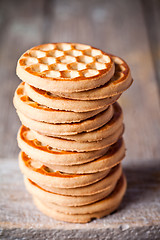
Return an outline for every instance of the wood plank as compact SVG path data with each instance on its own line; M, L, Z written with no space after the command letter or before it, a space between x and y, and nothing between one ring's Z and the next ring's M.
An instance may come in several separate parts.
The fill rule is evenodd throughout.
M153 60L155 69L156 76L159 88L160 91L160 33L159 29L160 17L160 1L156 0L151 0L153 1L148 0L146 1L142 0L142 8L144 13L145 21L147 26L147 30L150 44L152 55Z
M20 81L15 74L16 63L20 55L26 50L34 45L41 43L42 39L42 27L43 17L42 19L43 11L43 1L39 0L38 6L36 2L32 3L28 1L23 2L21 1L16 1L16 5L12 0L8 5L8 1L4 1L0 2L1 8L0 6L1 12L6 13L1 15L3 19L2 18L2 23L6 22L5 26L0 30L2 30L0 40L0 71L1 75L0 100L0 107L1 111L0 118L0 157L10 157L17 156L19 150L18 149L16 139L17 130L20 125L19 121L12 103L13 94Z
M1 239L22 239L23 235L27 240L34 236L37 239L51 239L51 235L55 239L87 239L114 239L135 239L159 239L155 237L160 236L160 205L159 201L160 197L160 176L157 169L158 165L150 165L142 167L125 167L125 171L128 179L128 189L125 198L118 211L111 215L102 219L94 220L87 224L73 224L57 221L47 217L38 211L32 202L31 197L26 191L24 187L22 175L20 173L17 162L13 159L1 159L0 164L1 186L0 190L3 197L0 198L0 225L2 229L0 235Z

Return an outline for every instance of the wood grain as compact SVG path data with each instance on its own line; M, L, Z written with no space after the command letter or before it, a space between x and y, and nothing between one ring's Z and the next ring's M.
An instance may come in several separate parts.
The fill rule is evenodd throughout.
M1 235L2 239L32 239L66 239L66 235L70 239L160 239L160 172L159 167L160 163L160 116L157 84L156 79L158 75L157 54L153 47L155 41L152 36L151 21L146 15L148 8L140 0L130 1L125 0L117 1L92 0L88 1L63 0L57 1L34 0L36 1L0 1L0 53L0 70L1 74L0 83L0 107L1 111L0 118L0 148L1 168L0 173L2 177L0 205L1 212L0 217ZM124 110L125 130L125 137L127 149L127 156L124 161L124 167L128 182L128 190L124 200L118 212L100 220L95 220L89 224L81 225L71 224L55 221L41 214L33 205L30 197L25 191L22 178L17 163L18 149L16 139L16 133L20 124L12 103L12 98L16 87L20 81L15 75L16 62L21 53L32 46L47 42L57 42L59 41L80 42L89 44L122 57L127 61L130 66L134 80L132 87L122 95L120 102ZM153 6L156 15L151 11L154 21L158 25L156 3L155 0ZM153 33L156 34L156 26Z
M159 91L160 89L160 31L157 29L159 29L160 15L160 1L158 0L151 0L153 1L147 0L142 0L142 7L147 28L148 37L150 44L151 52L155 70L156 77L158 81Z
M0 199L0 204L1 214L0 225L2 229L0 237L6 237L7 240L12 239L22 239L23 235L27 239L35 238L33 239L52 239L51 236L56 240L61 239L101 239L159 239L155 237L160 235L160 228L159 224L160 220L160 205L159 201L160 197L160 175L157 170L158 164L156 165L151 163L144 167L128 166L124 166L125 171L128 181L128 189L124 199L118 211L105 218L96 220L86 224L73 224L57 221L47 217L38 211L32 202L31 196L26 191L24 187L22 174L21 176L18 166L18 163L11 159L2 159L0 162L0 173L2 182L0 190L5 197Z
M2 23L6 22L5 26L1 35L0 46L0 70L1 74L0 101L0 107L1 111L0 118L0 157L16 157L19 151L17 146L16 139L16 134L17 130L20 125L19 121L14 108L12 102L13 95L16 88L20 81L15 74L16 64L17 60L21 54L23 52L34 45L39 44L42 40L42 33L41 28L43 25L42 11L43 7L43 1L39 0L37 4L26 1L23 3L20 1L11 1L2 1L1 12L3 9L2 19ZM32 8L36 9L34 12Z

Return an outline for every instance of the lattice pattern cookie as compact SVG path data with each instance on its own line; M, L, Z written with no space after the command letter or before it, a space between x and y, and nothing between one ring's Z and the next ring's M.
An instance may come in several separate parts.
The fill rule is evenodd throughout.
M116 56L110 55L115 65L115 72L111 79L105 84L97 88L92 89L87 91L75 92L70 93L64 92L57 92L55 93L61 96L72 99L81 100L95 100L102 99L115 96L115 95L120 94L126 90L130 87L133 81L131 74L130 69L126 62L122 59Z
M87 45L72 43L54 43L52 44L46 44L42 45L32 48L24 53L20 58L18 62L17 69L17 74L21 80L26 82L31 85L44 90L51 91L70 92L81 91L95 88L106 83L113 76L115 68L114 63L109 55L100 50Z

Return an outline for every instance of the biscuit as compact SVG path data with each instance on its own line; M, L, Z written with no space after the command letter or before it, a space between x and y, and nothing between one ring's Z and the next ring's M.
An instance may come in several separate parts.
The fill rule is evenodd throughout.
M27 189L29 193L41 200L47 202L56 204L60 206L70 206L74 207L86 205L97 201L104 198L110 194L113 191L115 187L117 182L114 180L107 188L102 191L95 194L84 196L73 196L58 194L51 192L47 191L39 186L39 185L29 180L25 179L25 184Z
M53 163L57 165L72 165L83 164L89 162L102 156L107 152L108 148L108 147L96 151L84 152L78 152L62 151L54 150L50 147L42 142L38 141L34 136L32 131L28 128L22 125L20 129L19 130L17 137L18 144L21 150L31 157L33 159L41 162L47 165Z
M93 131L80 133L75 135L63 135L65 136L60 135L57 137L66 139L70 140L73 140L81 142L89 142L101 140L101 139L106 138L111 135L121 127L123 122L123 115L122 110L119 104L117 102L112 105L114 110L114 113L112 118L111 119L111 120L101 127Z
M44 185L46 186L41 185L43 184L38 183L39 186L47 191L55 193L62 195L71 196L87 196L97 194L103 191L109 187L112 183L113 182L117 182L120 177L122 173L122 169L121 164L118 164L110 170L109 175L108 173L105 177L98 181L92 184L86 186L74 188L57 188Z
M77 165L58 165L54 164L54 162L47 163L43 160L41 163L45 164L48 167L55 170L56 171L60 171L68 173L77 174L84 174L93 173L107 169L111 168L117 164L122 161L122 160L125 156L125 145L123 140L121 139L119 139L116 143L110 146L108 152L107 150L106 154L101 157L90 162Z
M21 83L16 90L15 93L13 101L16 109L24 114L28 117L35 120L40 121L42 121L50 123L64 123L79 122L88 118L92 117L105 110L109 106L105 106L97 110L90 111L86 112L75 112L71 111L59 110L52 109L43 105L39 104L31 99L26 95L24 87L24 83Z
M125 193L127 185L125 176L123 174L121 178L119 181L116 186L115 190L107 197L95 203L89 205L78 207L58 207L52 204L48 206L46 206L47 204L42 203L39 199L35 198L34 199L35 204L39 210L43 212L45 214L57 220L59 220L74 223L85 223L90 221L94 218L100 218L105 216L116 210L119 206Z
M106 83L106 82L110 80L114 73L115 69L114 63L109 55L100 50L87 45L75 43L52 43L48 44L45 44L34 47L28 50L22 55L18 61L16 71L19 78L23 81L37 88L42 89L48 91L55 91L70 92L81 91L95 88Z
M83 100L93 100L107 98L115 95L120 94L124 91L128 89L131 85L133 81L129 67L126 62L122 59L116 56L110 55L115 64L115 72L112 78L105 84L96 88L87 91L75 92L70 93L64 92L59 92L55 93L58 94L60 96L72 99Z
M114 133L106 138L101 139L101 140L89 142L80 142L72 140L68 140L55 137L46 136L35 131L33 131L33 133L36 139L41 142L44 142L45 145L49 145L50 146L54 149L62 150L67 151L73 151L82 152L98 150L104 148L105 148L115 143L122 135L124 131L124 127L122 124Z
M17 111L17 113L19 117L22 124L31 129L39 132L43 134L52 136L61 135L70 135L79 133L85 131L92 131L102 126L109 121L110 121L114 113L112 105L105 110L97 115L83 121L77 123L67 124L56 124L41 122L31 119L26 116L19 111Z
M72 188L84 186L94 183L106 176L109 173L110 169L107 169L103 171L95 173L89 174L70 174L64 173L51 169L32 159L23 152L20 152L19 157L19 166L23 174L28 178L34 182L38 184L39 183L44 185L42 186L53 186L59 188Z
M79 100L75 100L69 99L62 97L60 97L56 95L34 87L27 84L25 84L25 90L27 95L34 101L42 105L44 105L48 107L53 109L69 111L78 112L85 112L97 110L110 105L117 101L120 96L120 94L116 95L112 97L102 99L98 100L83 100L85 101Z

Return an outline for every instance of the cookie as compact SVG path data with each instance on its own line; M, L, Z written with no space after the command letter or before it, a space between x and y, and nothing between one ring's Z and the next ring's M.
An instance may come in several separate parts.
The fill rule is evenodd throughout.
M52 43L48 44L45 44L34 47L26 51L20 58L18 62L16 71L19 78L23 81L37 88L42 89L48 91L55 91L70 92L81 91L95 88L106 83L113 76L115 69L114 63L109 55L100 50L87 45L75 43Z
M97 110L90 111L86 112L75 112L71 111L57 110L49 108L36 102L35 102L26 95L24 87L24 83L21 83L15 92L14 99L13 98L14 105L16 109L24 114L28 117L35 120L40 121L42 121L50 123L64 123L79 122L88 118L92 117L108 108L105 105L104 107Z
M32 131L28 128L22 125L20 129L19 130L17 137L18 144L21 150L31 157L33 159L41 162L47 165L53 163L57 165L72 165L83 164L87 162L89 162L102 156L107 152L108 148L108 147L96 151L84 152L80 152L82 153L76 152L62 151L54 150L50 147L42 142L38 141L34 136Z
M47 202L56 204L62 206L74 206L74 207L86 205L97 201L104 198L110 194L114 189L116 185L116 181L113 181L107 188L100 192L95 194L84 196L68 196L60 194L56 194L52 192L47 191L39 186L39 185L29 180L25 179L25 184L27 189L29 193L41 200Z
M82 121L78 123L66 124L56 124L41 122L31 119L26 116L20 112L18 110L17 113L22 123L22 124L31 129L39 132L43 134L52 136L61 135L70 135L79 133L85 131L92 131L102 126L106 123L112 118L113 114L113 107L111 106L110 105L107 109L100 113L86 120Z
M33 159L36 161L40 162L46 166L53 169L57 171L63 171L67 173L79 174L84 173L91 173L105 170L105 169L113 167L115 165L123 159L125 155L125 146L124 142L121 138L114 144L110 146L108 152L107 150L108 148L97 151L89 152L84 152L80 153L76 152L64 152L66 151L57 152L49 149L48 145L43 144L40 142L36 143L37 141L32 134L30 130L23 126L19 129L18 138L18 144L22 151L23 151Z
M112 105L114 110L114 113L112 118L111 119L111 120L101 127L93 131L80 133L75 135L60 135L57 137L64 139L72 140L80 142L91 142L101 140L101 139L109 137L111 135L121 127L123 123L123 115L122 110L119 104L117 102Z
M68 174L56 171L53 170L32 159L23 152L20 152L19 157L19 165L22 172L25 176L34 182L38 184L39 183L44 185L42 186L53 186L59 188L72 188L84 186L94 183L106 176L109 173L110 169L109 169L99 172L91 174Z
M122 173L122 169L121 164L118 164L110 170L109 175L108 173L105 177L98 181L92 184L86 186L74 188L57 188L44 185L46 186L41 185L43 184L38 183L40 187L44 189L45 187L45 190L50 192L68 196L87 196L97 194L107 189L113 182L117 182L120 177Z
M55 137L46 136L35 131L33 131L33 133L35 137L38 141L44 142L45 144L50 146L54 149L62 150L67 151L73 151L82 152L98 150L104 148L105 148L115 143L122 135L124 131L124 127L122 124L114 133L106 138L101 139L101 140L89 142L80 142L72 140L68 140Z
M81 100L93 100L107 98L115 95L120 94L126 90L130 87L133 81L129 67L126 62L122 59L116 56L110 55L115 64L115 72L113 77L105 84L101 86L87 91L75 92L69 93L63 92L59 92L55 93L58 94L60 96L72 99Z
M99 171L103 171L106 169L107 169L111 168L117 164L122 161L122 160L125 156L125 145L123 140L121 139L119 139L116 143L110 146L108 151L101 157L90 162L77 165L56 165L54 162L46 163L43 159L42 163L46 165L48 167L55 170L56 171L60 171L68 173L77 174L83 174L94 173Z
M87 223L96 218L101 218L108 215L116 210L120 204L115 205L109 209L103 210L103 211L90 214L82 214L84 215L78 214L76 215L66 214L56 211L48 207L38 199L36 198L33 199L36 206L42 213L50 217L51 217L56 220L63 221L71 223L75 223L82 224Z
M85 206L77 207L63 207L51 204L45 204L37 198L34 198L34 201L38 209L44 213L45 214L57 220L59 220L74 223L85 223L90 221L94 218L100 218L105 216L116 210L120 204L125 193L127 184L126 183L126 179L123 174L121 178L119 181L116 186L115 190L107 197L95 203L90 204Z
M68 99L66 98L57 96L57 95L51 93L34 87L27 84L25 84L25 90L27 95L34 101L42 105L44 105L48 107L53 109L70 111L77 112L86 112L95 110L100 109L103 107L109 106L110 105L117 101L120 96L120 94L116 95L112 97L102 99L98 100L83 100L85 101L79 100Z

